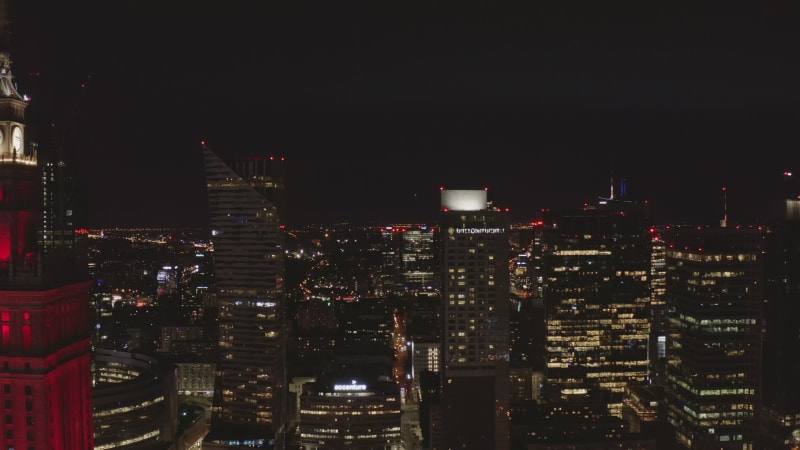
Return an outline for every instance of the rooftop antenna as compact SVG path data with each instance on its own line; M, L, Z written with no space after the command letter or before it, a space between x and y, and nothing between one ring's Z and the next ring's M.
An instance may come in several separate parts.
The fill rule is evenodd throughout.
M790 199L794 196L791 193L791 189L790 180L792 176L792 172L787 170L783 172L784 186L784 195L786 199Z
M722 186L723 200L723 217L720 221L720 225L722 228L726 228L728 223L727 216L727 190L726 186Z
M611 172L610 183L610 194L609 199L612 200L614 199L614 183L613 168L613 164L612 164L610 172Z

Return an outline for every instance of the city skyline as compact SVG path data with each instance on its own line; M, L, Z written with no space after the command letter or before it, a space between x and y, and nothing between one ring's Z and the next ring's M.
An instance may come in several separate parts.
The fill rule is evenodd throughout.
M200 140L219 154L286 157L286 215L281 219L290 226L312 223L436 221L440 185L450 189L489 188L489 197L519 221L534 219L542 208L571 208L609 194L610 178L625 179L630 197L649 201L655 222L715 223L723 213L722 187L726 185L730 223L758 223L765 215L767 202L775 198L785 170L800 171L790 158L800 139L797 132L800 107L797 10L779 1L717 11L706 5L689 10L673 6L629 6L624 10L604 5L572 9L562 6L395 6L353 2L285 5L235 2L223 9L202 5L110 4L90 1L70 5L34 0L11 2L12 67L20 92L32 95L30 117L53 127L88 194L88 226L164 225L203 225L207 217Z

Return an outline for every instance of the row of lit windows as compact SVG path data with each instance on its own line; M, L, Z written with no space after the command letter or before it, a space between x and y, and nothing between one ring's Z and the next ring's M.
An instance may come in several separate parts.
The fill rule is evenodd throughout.
M372 397L375 402L380 401L380 398L372 393L354 392L339 392L332 395L337 397L346 395L351 396L368 397ZM342 406L338 403L332 404L318 403L314 407L321 410L328 409L335 410L340 408ZM363 408L390 408L394 405L386 405L382 403L370 403L372 404L363 403L358 407ZM383 400L390 403L396 403L399 399L396 397L385 397ZM318 396L331 396L330 393L319 393Z
M104 366L100 366L96 368L97 377L101 382L114 383L133 380L137 378L141 375L141 371L133 369L128 366L115 366L111 364Z
M593 341L589 341L564 339L557 339L553 336L548 336L546 343L548 344L546 348L548 353L572 353L590 351L597 351L606 352L615 350L618 351L633 350L646 343L647 337L642 335L636 339L610 342L605 345L600 345ZM633 341L633 346L630 345Z
M649 323L647 318L623 319L618 321L611 319L584 319L577 323L570 319L566 320L553 319L547 320L547 327L548 331L567 330L578 330L582 333L596 330L602 333L616 325L628 325L628 327L634 329L648 325Z
M679 260L713 262L719 262L724 261L731 262L735 261L740 262L753 262L758 261L758 255L754 254L720 254L698 253L670 250L668 254L672 259Z
M148 439L156 437L160 434L160 430L156 430L137 436L133 437L120 441L111 442L106 444L97 445L93 448L96 450L103 450L131 444L142 441Z
M580 249L575 250L556 250L551 253L554 256L608 256L612 255L612 252L608 250L581 249Z
M400 426L383 427L380 431L380 434L358 435L344 435L343 438L348 439L359 439L376 438L380 436L390 435L402 431ZM337 434L341 431L349 431L347 430L341 430L337 428L323 428L301 427L301 431L304 436L311 437L315 436L312 433ZM307 434L306 432L306 428L311 428Z
M302 432L301 435L301 439L334 439L334 438L350 440L362 440L383 438L400 438L400 431L396 432L387 432L380 435L375 434L361 435L354 435L334 436L327 434L308 433ZM323 444L323 440L318 443ZM387 439L387 443L391 442Z
M756 325L756 318L728 318L706 319L702 319L698 320L697 318L691 316L681 315L681 319L688 323L700 323L700 325Z
M723 418L727 418L734 417L732 418L752 417L753 414L752 411L748 412L749 411L730 411L732 412L712 413L700 413L699 416L700 419L714 419L722 417Z
M94 412L94 417L102 417L114 415L142 409L160 403L164 401L164 396L160 396L153 399L134 404L124 406L117 408L105 410L99 410Z
M360 411L354 410L338 411L324 410L325 407L320 405L315 405L315 408L321 408L319 409L301 409L301 415L322 415L345 416L356 415L354 416L366 415L370 416L393 415L399 415L401 411L398 409L391 409L368 411ZM342 405L336 405L337 410Z
M705 396L739 395L755 395L755 388L731 388L709 389L698 389L691 386L687 383L681 380L677 380L676 383L683 388L696 395Z
M617 352L620 354L624 354L630 352L636 353L642 350L644 347L645 342L643 342L631 348L627 343L621 343L618 345L609 345L597 347L593 347L588 349L584 348L580 349L582 351L599 351L607 354L610 352ZM547 346L545 349L548 354L573 355L580 352L578 347ZM606 356L600 355L600 361L602 362L606 361ZM611 362L606 363L611 365Z
M724 426L729 427L736 426L740 426L752 417L752 415L737 419L710 420L699 420L694 422L695 426L712 430L714 426Z

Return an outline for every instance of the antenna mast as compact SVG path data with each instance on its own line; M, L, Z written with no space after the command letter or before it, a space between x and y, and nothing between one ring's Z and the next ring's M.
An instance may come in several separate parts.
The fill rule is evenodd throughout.
M610 168L610 195L609 199L612 200L614 199L614 183L613 166L613 162Z
M720 219L720 225L723 229L727 227L728 220L727 215L727 190L726 186L722 186L723 198L723 217L721 221Z

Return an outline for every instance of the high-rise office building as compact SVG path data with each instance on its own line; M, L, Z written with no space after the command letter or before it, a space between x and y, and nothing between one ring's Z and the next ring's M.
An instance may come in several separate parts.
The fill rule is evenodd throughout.
M213 251L214 287L219 313L219 358L213 403L211 429L204 442L204 448L228 448L240 446L259 448L282 448L286 409L286 339L283 251L280 224L276 208L262 194L207 147L203 145Z
M764 298L764 230L757 228L694 227L671 227L664 230L667 269L665 299L670 309L672 330L667 355L668 359L665 392L668 419L675 432L675 439L681 447L693 449L757 449L758 445L756 417L761 397L762 311Z
M507 214L488 203L486 190L443 190L441 192L441 247L443 343L442 350L442 419L444 448L506 450L510 446L509 389L509 248Z
M651 270L650 287L651 291L650 304L650 338L649 349L650 373L650 383L659 385L663 385L665 379L666 363L666 355L668 335L670 329L669 322L668 308L664 299L664 295L666 279L665 244L662 236L663 226L652 226L651 231Z
M387 294L406 295L431 295L439 293L439 280L437 251L438 247L438 235L436 227L424 225L401 224L381 227L383 268L382 291Z
M103 349L95 351L93 366L93 397L95 428L94 450L146 448L167 448L178 440L178 394L174 365L140 353L132 353Z
M554 402L583 402L590 396L606 406L608 414L621 418L625 387L646 384L648 372L648 352L651 255L647 204L613 198L601 198L594 204L587 204L583 209L560 213L551 212L546 215L538 242L538 280L545 310L545 361L546 381L544 395L546 400Z
M0 2L0 80L0 380L5 430L0 435L0 448L92 449L94 445L91 373L91 323L89 309L89 279L75 251L56 252L43 246L43 233L48 230L43 202L49 197L42 179L44 172L25 132L27 99L18 92L12 76L10 54L4 38L7 34L6 2Z
M386 378L374 380L356 371L349 376L343 376L338 372L331 374L318 381L305 383L300 398L300 414L301 444L304 449L313 450L338 449L366 449L399 450L404 448L401 441L401 393L398 384Z
M766 298L765 303L765 320L763 381L763 449L800 449L800 350L800 328L797 321L800 316L800 202L797 198L796 192L792 192L791 197L787 196L777 202L766 228L765 279Z

